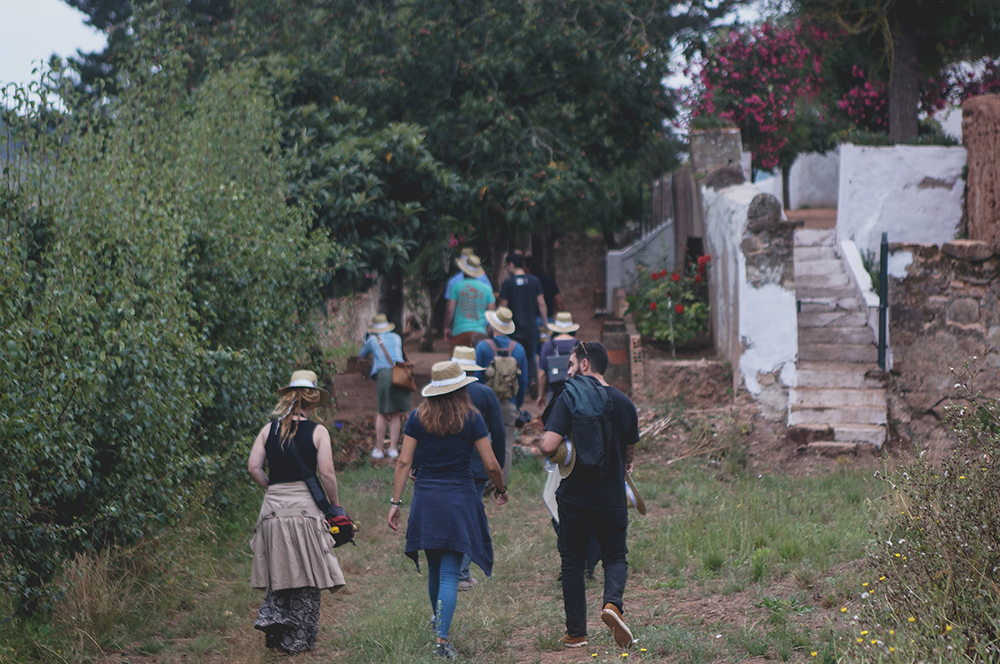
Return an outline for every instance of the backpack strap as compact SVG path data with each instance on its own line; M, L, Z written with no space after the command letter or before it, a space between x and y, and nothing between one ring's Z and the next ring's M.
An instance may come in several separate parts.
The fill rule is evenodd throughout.
M290 442L289 446L300 468L303 478L318 508L327 516L329 516L331 505L325 493L319 484L314 470L310 471L302 456L302 454L297 441L293 438ZM275 432L280 420L275 420L272 424L272 432Z

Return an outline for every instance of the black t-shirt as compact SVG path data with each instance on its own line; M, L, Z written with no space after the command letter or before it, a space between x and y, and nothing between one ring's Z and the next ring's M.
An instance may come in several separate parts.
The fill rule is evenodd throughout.
M528 330L535 330L537 325L537 319L540 313L537 298L544 293L541 284L535 276L528 274L512 276L506 279L501 286L500 293L500 300L506 300L511 311L516 330L512 337L517 337L523 330L526 335Z
M606 390L611 398L613 406L614 428L607 473L595 483L575 480L573 474L562 480L557 491L557 498L573 505L604 509L625 509L628 505L625 490L625 457L626 445L635 445L639 440L637 411L629 398L616 388L608 386ZM546 423L546 430L565 435L571 430L572 416L564 398L560 395L553 406Z

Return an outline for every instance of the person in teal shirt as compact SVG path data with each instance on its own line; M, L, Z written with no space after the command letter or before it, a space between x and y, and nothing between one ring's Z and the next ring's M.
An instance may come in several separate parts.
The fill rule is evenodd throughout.
M464 274L464 279L453 284L449 290L447 304L445 336L453 348L457 346L471 346L473 336L486 334L487 327L486 312L495 308L495 296L491 288L478 279L484 274L479 258L474 255L457 264Z

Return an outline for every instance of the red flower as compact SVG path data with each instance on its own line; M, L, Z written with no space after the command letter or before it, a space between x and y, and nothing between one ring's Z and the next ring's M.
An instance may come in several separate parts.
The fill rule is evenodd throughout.
M675 310L677 314L681 314L684 312L684 308L683 304L677 304L675 308Z
M649 307L650 311L655 311L657 307L657 303L655 302L650 302Z
M667 271L664 269L662 269L659 274L660 278L665 278L667 275Z
M702 280L702 276L701 274L697 274L694 279L695 284L696 283L700 283Z
M651 278L653 282L657 281L660 277L659 273L654 272L651 274Z
M674 282L678 282L680 280L680 276L678 273L674 272L671 277Z

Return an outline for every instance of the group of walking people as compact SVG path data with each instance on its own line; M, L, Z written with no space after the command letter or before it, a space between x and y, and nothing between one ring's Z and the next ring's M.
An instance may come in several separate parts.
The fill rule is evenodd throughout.
M508 502L510 469L517 419L533 374L544 390L536 398L544 409L545 433L537 445L562 478L556 493L561 574L566 621L565 648L587 645L585 574L591 566L587 553L596 539L605 573L601 616L621 648L632 644L632 635L624 620L623 595L627 576L626 535L628 520L625 474L631 472L639 422L632 401L604 380L609 355L599 342L578 342L572 335L579 328L568 314L558 314L548 326L555 336L548 342L565 361L548 362L544 350L536 375L527 366L535 345L514 338L518 328L502 287L498 309L484 290L473 284L471 289L482 296L487 327L478 343L465 327L453 326L446 335L469 343L454 345L450 360L434 364L419 407L408 413L400 441L393 428L410 406L409 391L400 396L391 381L391 366L402 353L402 341L382 314L373 319L362 353L373 357L372 378L376 380L381 431L376 419L376 448L380 448L387 427L391 437L386 454L395 459L394 480L386 524L398 532L408 480L414 480L403 551L419 566L419 551L425 554L436 654L448 659L459 655L448 638L459 591L476 585L469 571L472 561L490 578L495 556L482 496L488 491L499 507ZM259 431L247 463L251 478L266 491L252 540L253 560L250 585L267 591L254 626L265 633L265 646L293 653L314 648L318 631L320 592L345 585L322 508L304 481L317 473L329 504L340 503L328 431L310 419L316 409L330 401L312 371L296 371L280 392L271 421ZM480 279L474 255L464 257L461 284ZM467 318L469 311L457 303L448 310Z

